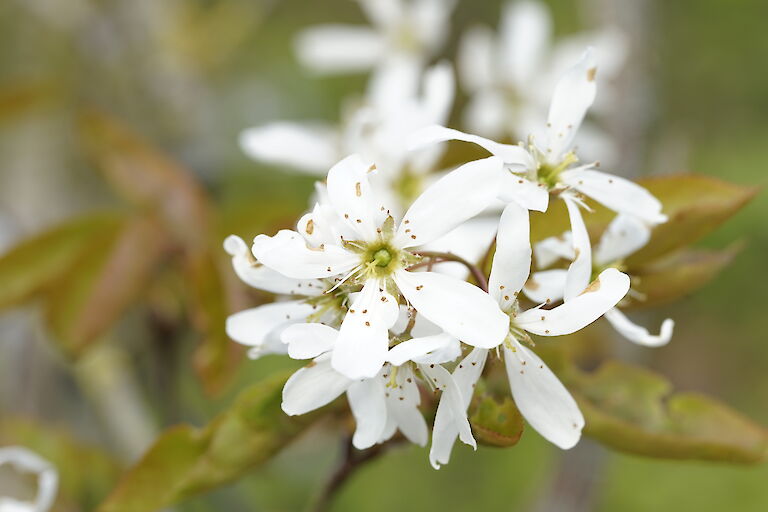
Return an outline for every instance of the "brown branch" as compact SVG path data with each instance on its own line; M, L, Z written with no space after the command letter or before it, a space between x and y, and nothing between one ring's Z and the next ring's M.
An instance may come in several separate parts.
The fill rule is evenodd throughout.
M487 280L483 272L475 265L457 255L447 252L421 251L415 253L427 258L439 261L451 261L460 263L468 269L480 288L487 293L488 287ZM421 263L408 267L411 269L421 266L427 265L431 262Z

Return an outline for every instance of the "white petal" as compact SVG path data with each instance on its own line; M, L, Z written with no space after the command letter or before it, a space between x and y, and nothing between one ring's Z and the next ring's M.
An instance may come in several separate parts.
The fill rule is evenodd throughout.
M11 512L47 512L52 506L56 496L58 485L58 474L55 467L35 453L21 446L0 447L0 466L7 464L14 466L20 473L34 473L37 477L37 494L33 503L26 501L17 501L12 498L5 498L0 495L0 510Z
M411 339L401 343L390 349L387 358L389 362L396 366L402 365L408 361L417 359L430 353L431 352L444 349L446 347L458 345L458 340L449 334L443 333L430 336Z
M396 26L405 17L403 2L397 1L365 0L358 0L358 2L372 24L382 29L390 28Z
M479 288L463 281L433 272L417 272L399 271L394 275L394 279L401 292L417 311L426 318L465 343L485 348L495 347L504 340L508 329L509 319L499 308L497 303L486 293Z
M230 315L226 321L226 333L233 340L243 345L255 347L248 355L253 358L272 353L286 354L286 346L279 340L284 328L293 323L305 321L307 316L313 312L312 306L302 301L285 301L272 303L249 309Z
M420 364L441 364L454 361L462 355L462 346L458 339L451 337L445 344L430 352L424 355L412 358L414 362Z
M418 408L420 401L420 393L410 366L405 366L398 369L395 389L388 389L386 395L388 415L393 418L397 427L409 441L422 446L426 445L428 437L428 429L423 416Z
M298 232L287 230L281 230L275 236L259 235L254 240L252 251L258 261L280 273L291 278L302 279L329 277L348 272L361 263L359 256L335 245L327 245L316 248L309 248L304 238Z
M520 146L497 143L488 139L441 126L433 125L424 128L415 133L411 139L410 147L414 149L440 142L455 140L473 143L482 147L492 154L501 158L505 164L516 166L523 170L536 168L536 163L528 151Z
M413 100L416 94L423 69L421 59L414 55L399 53L389 53L374 70L369 80L366 97L376 112L386 112L391 116L393 112L398 113Z
M365 241L372 241L377 239L377 233L376 229L380 227L378 219L383 219L381 211L386 212L387 208L379 203L373 193L367 175L372 169L372 164L363 160L359 155L351 155L333 166L328 173L327 184L328 195L332 206L341 218Z
M408 210L399 226L394 243L400 247L409 247L423 245L449 232L462 223L482 212L497 195L498 184L502 171L502 163L499 158L491 157L468 163L449 173L431 186L417 198Z
M463 422L466 418L466 410L471 400L475 385L483 370L487 355L487 350L475 348L454 370L453 378L462 400L463 409L459 410L462 414L460 414L457 422L454 418L454 412L449 403L450 396L444 394L438 406L434 424L432 443L430 450L430 462L435 469L439 469L440 465L449 463L451 451L456 439L459 435L459 428L465 428Z
M335 369L353 379L374 377L379 371L387 358L389 339L388 329L396 322L399 310L396 300L381 288L378 280L372 279L366 282L362 290L354 300L342 323L333 353L332 364Z
M502 56L500 64L502 72L506 74L508 80L518 88L525 89L537 78L536 74L544 61L552 30L550 16L545 4L539 1L516 1L505 4L502 15L502 20L500 28Z
M303 123L281 122L277 122L266 125L247 129L240 134L239 142L242 149L248 156L256 160L288 167L315 175L322 175L337 161L339 152L339 136L336 130L330 126L308 122Z
M344 392L353 382L332 369L327 357L322 356L293 374L286 383L283 389L281 406L284 412L289 415L301 415L321 407L331 402Z
M558 163L564 154L571 149L575 135L588 109L593 102L596 94L596 86L595 77L597 70L593 49L589 48L583 55L579 62L565 73L556 85L549 111L548 119L547 156L554 163Z
M650 238L650 228L641 220L633 216L625 214L619 214L613 220L602 235L600 241L595 249L594 260L597 265L606 265L623 259L645 246Z
M566 204L571 224L571 238L573 242L574 258L568 269L564 294L564 300L567 301L578 295L587 287L590 282L592 271L592 261L590 239L580 211L578 203L568 195L563 194L562 197Z
M476 91L492 84L497 65L495 61L494 34L489 28L482 26L474 26L467 30L461 38L457 59L458 68L463 87L469 91Z
M334 346L338 335L338 331L326 325L317 323L299 323L288 326L283 332L280 337L281 341L288 346L288 355L294 359L311 359L331 350Z
M470 98L462 113L464 124L470 132L489 138L503 138L506 133L511 109L504 96L499 90L488 87L475 92Z
M368 379L352 384L347 391L350 408L356 420L356 428L353 438L353 445L359 449L369 448L378 442L387 423L387 410L385 400L384 380L379 374L374 378Z
M549 199L549 192L543 184L532 181L512 173L513 172L505 172L502 177L499 190L499 198L506 202L514 202L526 209L543 212L547 210Z
M497 244L489 280L489 292L498 302L505 311L513 304L518 293L522 288L530 273L531 259L530 231L528 210L521 207L514 203L510 203L504 210L500 218L497 239Z
M304 66L317 72L324 73L351 72L363 71L372 67L383 55L384 43L380 35L368 27L343 25L325 25L310 28L300 33L295 42L295 48L298 58Z
M603 271L581 294L550 310L536 308L528 310L518 315L515 320L517 325L525 330L539 335L550 336L558 336L572 333L590 324L616 305L626 294L629 289L629 277L612 267Z
M322 294L326 286L320 280L298 280L287 277L259 263L255 263L255 259L251 255L250 250L242 239L234 235L230 235L224 242L224 248L232 257L233 268L240 279L247 284L255 288L273 293L292 295L314 296Z
M589 169L564 170L560 175L561 181L595 200L608 208L617 212L632 215L651 224L664 223L668 218L661 213L662 203L643 187L621 177Z
M445 123L449 117L455 95L455 80L452 67L449 62L443 61L428 69L424 72L422 101L427 117L431 123Z
M543 437L562 449L569 449L579 441L585 422L576 402L564 386L536 354L514 341L514 351L504 346L504 357L511 390L516 406L531 426Z
M460 440L476 449L476 445L466 413L468 403L463 395L461 390L451 374L439 364L421 365L419 367L424 376L429 379L431 384L443 393L438 408L438 415L441 407L447 408L449 415L440 415L451 424L450 430L457 429ZM436 417L434 429L442 429L447 428L445 424L438 425L437 416Z
M560 235L547 238L542 240L534 245L533 250L538 268L547 268L556 262L560 259L571 260L575 259L575 254L571 230Z
M563 269L552 269L533 273L523 288L525 295L534 302L538 304L542 304L559 301L563 297L567 275L567 271Z
M645 328L634 323L628 318L617 308L614 308L605 313L605 317L611 324L622 336L631 341L638 344L650 347L657 347L665 345L669 342L672 336L674 327L674 321L670 318L663 320L659 335L653 335Z

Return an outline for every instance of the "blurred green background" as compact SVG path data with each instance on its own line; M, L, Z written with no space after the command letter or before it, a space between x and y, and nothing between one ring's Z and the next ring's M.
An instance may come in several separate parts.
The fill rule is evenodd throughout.
M328 22L365 22L356 4L348 0L305 1L295 0L4 0L0 5L0 210L6 240L28 236L80 212L121 206L89 162L78 139L75 116L83 108L95 107L114 115L197 174L214 198L222 237L230 231L250 239L268 218L271 225L286 224L301 211L311 190L312 179L251 162L237 148L237 135L243 128L275 119L337 119L342 97L363 91L365 76L316 77L300 68L292 53L292 39L301 27ZM618 81L619 99L611 119L628 157L627 168L611 170L625 176L692 171L747 185L766 185L768 154L768 36L765 31L768 5L764 0L583 0L579 2L550 2L559 36L608 23L628 29L633 49ZM651 460L610 452L588 440L569 453L558 452L529 430L520 445L509 450L457 447L451 464L436 472L428 465L426 448L398 449L361 470L341 493L334 510L518 510L525 511L768 510L768 468ZM768 203L763 193L701 245L721 248L740 239L747 243L733 265L694 297L646 320L656 325L665 316L675 317L677 328L671 345L653 351L622 347L618 357L642 362L670 378L677 389L701 391L723 400L762 424L768 424L768 331L765 314L768 297L765 272L768 250ZM51 346L37 311L32 308L5 313L0 324L0 419L23 416L113 453L120 452L103 417L105 406L89 392L83 363L73 369ZM211 398L204 393L190 368L189 343L165 350L148 342L130 317L114 337L122 363L137 369L136 392L149 398L138 427L151 432L183 420L200 425L229 404L237 389L292 362L271 358L243 364L225 394ZM180 511L299 510L318 489L337 457L336 435L316 428L267 466L233 485L175 507ZM477 22L497 26L499 2L459 0L445 57L452 55L463 29ZM88 468L74 460L59 469L64 479L89 479ZM60 510L89 510L72 504Z

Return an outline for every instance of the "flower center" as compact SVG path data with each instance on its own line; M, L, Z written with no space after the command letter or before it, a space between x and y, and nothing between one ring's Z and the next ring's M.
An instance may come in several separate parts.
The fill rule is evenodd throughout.
M392 255L387 248L381 248L374 253L372 261L376 266L381 267L387 267L390 263L392 259Z
M381 240L367 245L362 252L363 275L367 278L372 277L384 278L390 275L403 266L403 262L404 252L399 250L391 245L388 241Z
M573 152L568 152L558 164L552 164L544 162L540 163L537 173L538 181L551 189L555 188L559 182L559 174L579 160Z

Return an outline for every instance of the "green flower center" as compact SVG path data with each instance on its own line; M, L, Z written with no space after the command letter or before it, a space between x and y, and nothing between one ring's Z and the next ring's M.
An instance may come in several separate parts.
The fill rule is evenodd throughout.
M381 248L373 254L372 262L375 266L382 267L387 267L390 263L392 259L392 255L387 248Z

